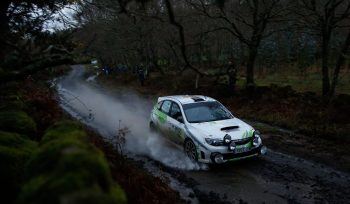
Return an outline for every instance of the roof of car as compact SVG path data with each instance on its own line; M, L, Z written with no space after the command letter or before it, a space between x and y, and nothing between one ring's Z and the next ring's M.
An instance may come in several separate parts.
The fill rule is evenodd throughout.
M171 99L180 102L182 104L187 104L199 102L212 101L216 101L216 100L210 97L201 95L175 95L171 96L167 96L159 97L158 101L166 100L167 99Z

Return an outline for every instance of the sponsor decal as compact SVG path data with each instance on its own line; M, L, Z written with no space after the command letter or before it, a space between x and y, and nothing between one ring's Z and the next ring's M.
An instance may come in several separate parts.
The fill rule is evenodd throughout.
M155 109L156 113L157 116L160 123L165 123L167 120L167 115L157 109Z

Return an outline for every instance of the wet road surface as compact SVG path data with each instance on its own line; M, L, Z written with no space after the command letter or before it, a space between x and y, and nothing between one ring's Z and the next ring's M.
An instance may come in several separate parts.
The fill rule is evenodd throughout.
M131 158L141 160L146 163L145 167L154 175L170 179L170 186L179 192L182 197L193 203L300 203L350 203L350 175L314 162L270 150L267 155L263 157L245 160L209 168L205 165L197 164L192 162L186 158L181 149L170 144L160 136L148 131L148 118L153 104L156 98L147 98L138 95L133 91L122 88L108 88L98 85L93 76L84 76L84 66L74 66L71 74L56 81L61 107L78 119L97 130L106 138L113 136L118 128L119 122L129 128L131 133L127 138L125 148ZM159 167L159 163L167 168Z

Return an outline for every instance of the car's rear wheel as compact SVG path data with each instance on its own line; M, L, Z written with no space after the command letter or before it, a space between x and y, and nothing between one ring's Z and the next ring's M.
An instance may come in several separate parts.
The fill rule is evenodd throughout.
M184 150L187 156L192 160L196 161L198 157L197 156L197 152L196 147L192 140L188 139L187 139L184 144Z

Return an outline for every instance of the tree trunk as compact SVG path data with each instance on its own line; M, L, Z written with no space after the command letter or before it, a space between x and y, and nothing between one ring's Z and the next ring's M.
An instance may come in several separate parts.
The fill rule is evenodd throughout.
M344 64L346 58L345 57L345 56L348 51L350 44L350 30L349 30L348 34L341 51L337 61L336 66L334 70L332 82L331 87L329 94L329 96L333 96L335 94L335 90L338 80L339 73L341 68Z
M249 53L247 65L246 74L246 86L247 88L256 86L255 85L254 80L254 70L255 62L257 54L257 47L254 46L250 47L249 48Z
M8 32L9 28L8 27L9 19L7 15L7 11L11 2L7 0L1 0L0 3L0 48L1 46L0 53L0 61L2 62L4 58L6 51L6 45L5 40L7 37Z
M195 85L195 89L198 89L199 85L199 80L200 76L197 72L196 76Z
M327 31L324 31L323 35L322 36L323 40L322 38L322 92L323 96L325 96L329 94L330 90L329 70L328 66L329 52L329 46L330 36Z
M228 84L228 92L231 97L235 92L237 77L237 70L235 65L231 65L233 66L228 70L228 75L229 79Z

